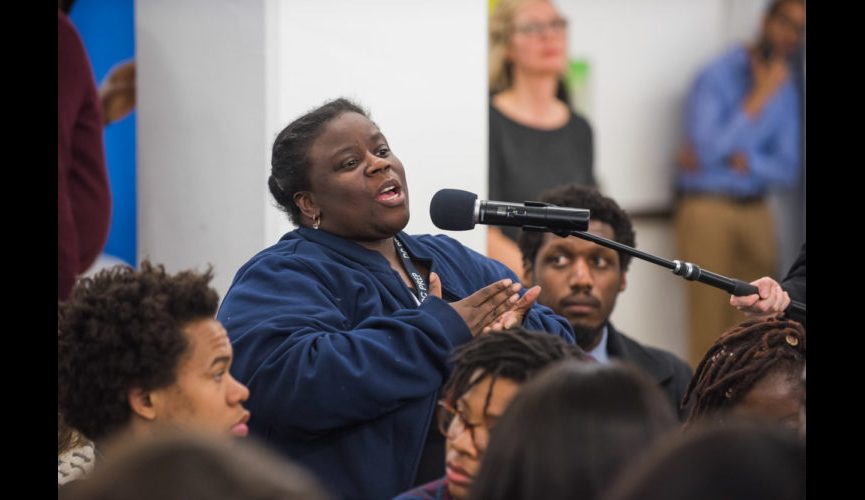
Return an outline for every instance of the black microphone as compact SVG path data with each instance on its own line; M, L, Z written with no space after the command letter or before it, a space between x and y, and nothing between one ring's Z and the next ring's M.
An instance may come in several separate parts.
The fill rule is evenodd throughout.
M430 206L430 216L435 226L444 230L464 231L474 228L475 224L480 224L521 227L525 230L546 231L558 232L563 231L587 231L591 212L587 209L566 208L539 202L528 201L521 204L515 203L477 200L477 194L455 189L442 189L433 196Z

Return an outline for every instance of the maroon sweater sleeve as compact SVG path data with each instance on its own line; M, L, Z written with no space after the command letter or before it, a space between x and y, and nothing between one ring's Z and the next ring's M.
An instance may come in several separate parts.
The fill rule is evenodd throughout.
M86 270L97 258L107 239L111 213L111 196L104 156L102 119L95 79L81 39L66 15L58 10L58 260L59 296L61 300L67 297L77 275Z

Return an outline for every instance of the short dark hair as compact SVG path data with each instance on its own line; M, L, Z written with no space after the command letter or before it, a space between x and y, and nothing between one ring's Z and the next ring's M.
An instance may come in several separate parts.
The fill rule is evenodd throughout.
M146 439L128 439L114 445L104 460L86 480L73 482L62 487L60 497L65 499L132 500L146 500L156 498L171 500L205 498L211 500L231 499L244 500L323 500L329 497L319 482L310 472L256 443L250 438L240 441L194 433L173 431L160 433Z
M607 223L612 227L614 234L613 241L632 247L636 247L634 230L629 215L614 200L601 194L597 189L574 184L570 184L546 190L541 196L541 201L563 207L590 209L590 220ZM528 266L533 266L535 258L542 245L545 233L521 231L518 241L524 263ZM620 259L620 270L627 271L632 256L623 252L618 252Z
M470 498L491 500L596 498L609 487L626 461L660 437L677 429L677 420L667 400L655 383L635 367L617 363L606 364L563 361L551 366L524 385L492 432L479 472L471 490Z
M301 222L301 211L293 199L296 193L310 189L309 170L309 158L308 154L313 142L317 139L329 122L345 113L354 112L369 118L369 114L357 104L344 98L339 98L328 102L296 119L283 129L276 138L273 145L271 162L272 168L268 183L269 190L281 209L286 212L293 223L299 226Z
M757 382L770 373L777 371L787 374L792 380L798 380L805 366L806 358L806 332L800 323L784 318L773 318L748 320L724 332L709 349L699 364L686 390L682 403L683 409L692 404L686 424L690 425L698 419L707 418L716 419L721 413L730 409L738 403Z
M745 422L736 422L725 426L699 426L657 444L625 470L606 498L610 500L690 500L696 498L703 500L724 500L728 499L747 500L804 500L806 479L805 442L789 431Z
M506 330L493 332L476 338L456 349L451 356L453 371L442 391L444 399L452 405L482 379L486 376L492 377L493 381L500 377L522 383L553 362L569 358L588 359L584 352L579 346L570 344L556 336L545 332L529 331L520 326ZM472 377L478 369L482 371L482 376ZM484 409L488 406L491 392L487 397Z
M138 270L122 265L103 270L90 278L84 278L76 284L68 300L58 306L58 400L59 410L66 422L92 440L101 440L129 424L131 410L127 399L130 388L152 390L168 386L175 381L179 362L190 344L182 330L189 322L215 317L219 295L208 284L212 278L212 268L201 274L191 271L183 271L173 275L167 274L163 266L144 261Z

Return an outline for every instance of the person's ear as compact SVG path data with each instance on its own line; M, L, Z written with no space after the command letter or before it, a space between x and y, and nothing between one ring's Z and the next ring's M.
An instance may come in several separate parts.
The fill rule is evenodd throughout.
M303 215L311 220L315 220L320 214L320 209L319 209L312 193L308 191L301 191L294 194L294 202L298 207Z
M151 392L138 388L133 388L128 391L128 403L133 412L133 413L146 420L151 421L156 419L156 410L151 399Z

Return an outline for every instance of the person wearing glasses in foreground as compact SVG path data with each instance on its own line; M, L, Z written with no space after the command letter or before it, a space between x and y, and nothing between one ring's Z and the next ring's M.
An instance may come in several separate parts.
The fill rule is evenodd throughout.
M559 360L574 359L590 362L581 348L542 332L530 332L519 327L477 338L457 349L452 356L454 366L453 373L442 391L443 399L438 402L437 424L439 430L446 438L446 476L400 495L394 500L466 499L474 477L480 468L482 457L489 441L490 431L503 414L521 386L543 368Z

